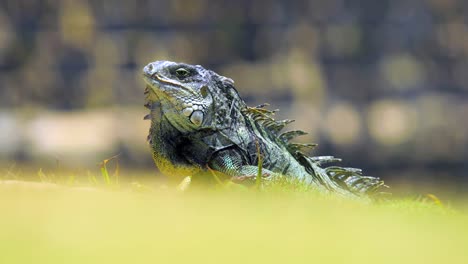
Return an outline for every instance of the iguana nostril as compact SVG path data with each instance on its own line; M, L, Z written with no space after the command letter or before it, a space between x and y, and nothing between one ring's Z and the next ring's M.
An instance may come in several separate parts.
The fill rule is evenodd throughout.
M153 69L153 65L151 64L150 63L147 67L148 72L151 72Z

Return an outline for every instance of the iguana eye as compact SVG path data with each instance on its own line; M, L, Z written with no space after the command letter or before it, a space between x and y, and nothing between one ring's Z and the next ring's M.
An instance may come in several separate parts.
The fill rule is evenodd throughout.
M187 71L187 70L183 68L180 68L175 71L175 72L178 77L187 77L189 75L189 71Z

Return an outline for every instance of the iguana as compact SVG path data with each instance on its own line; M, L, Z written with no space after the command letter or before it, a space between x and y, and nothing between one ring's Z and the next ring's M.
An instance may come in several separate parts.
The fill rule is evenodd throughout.
M262 177L289 177L311 185L318 190L354 196L365 196L373 193L383 185L383 181L375 177L363 176L360 169L334 166L322 167L324 163L340 161L332 156L309 157L301 150L312 147L316 144L307 144L291 143L290 139L307 133L299 130L289 131L281 133L282 129L294 120L284 120L278 121L273 118L275 111L267 110L265 105L248 107L235 88L233 80L206 69L199 65L193 65L168 61L154 61L143 68L143 77L147 85L145 90L146 98L145 106L152 111L144 119L152 119L148 138L156 165L162 173L171 176L180 176L191 175L194 179L212 179L212 172L239 181L256 178L260 158L262 162Z

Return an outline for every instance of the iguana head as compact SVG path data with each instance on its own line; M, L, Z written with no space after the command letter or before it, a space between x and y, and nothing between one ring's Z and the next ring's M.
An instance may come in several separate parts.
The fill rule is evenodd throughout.
M228 117L229 113L226 109L235 101L241 101L234 88L232 87L233 81L230 79L219 75L198 65L192 65L167 61L156 61L149 64L143 68L143 75L150 91L155 95L161 104L161 109L164 115L174 127L181 131L191 131L203 128L213 128Z

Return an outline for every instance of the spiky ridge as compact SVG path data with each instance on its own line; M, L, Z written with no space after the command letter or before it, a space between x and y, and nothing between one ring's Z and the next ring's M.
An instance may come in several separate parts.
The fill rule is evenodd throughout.
M304 149L317 147L317 144L306 144L289 142L295 137L308 134L301 130L296 130L281 132L287 125L295 121L290 119L280 120L275 120L273 116L279 110L269 110L264 108L269 104L263 104L255 107L246 107L242 112L246 115L250 117L264 130L268 131L270 138L285 146L292 155L297 158L302 155L306 155L302 153L303 148Z
M287 131L281 133L281 130L294 121L289 119L283 120L275 120L273 116L279 110L269 110L264 108L269 104L263 104L255 107L247 107L241 112L251 118L269 134L271 139L275 140L278 143L284 145L289 152L303 165L310 174L315 175L318 181L329 190L344 194L350 192L357 195L362 194L373 194L378 192L382 187L386 187L383 181L376 177L366 176L362 176L362 170L355 168L349 168L336 166L322 167L323 164L342 161L332 156L325 156L311 157L304 153L303 150L313 148L318 144L304 144L290 142L295 137L308 134L300 130Z

